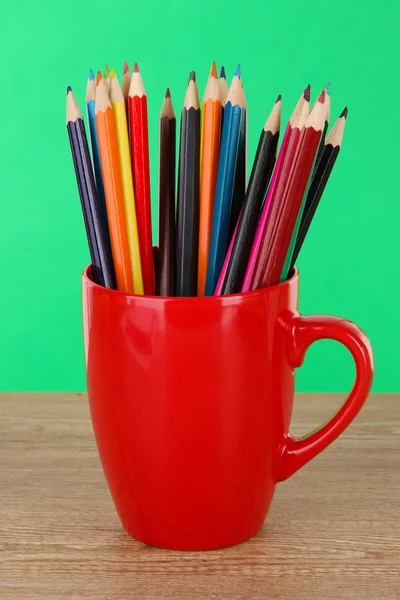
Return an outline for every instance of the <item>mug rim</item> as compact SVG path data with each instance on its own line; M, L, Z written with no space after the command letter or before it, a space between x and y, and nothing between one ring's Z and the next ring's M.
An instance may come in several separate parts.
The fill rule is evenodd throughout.
M234 301L239 299L255 297L260 294L271 293L279 288L281 290L286 286L290 286L297 282L299 277L299 270L296 265L293 268L293 272L291 276L283 282L264 288L243 292L239 292L234 294L214 296L166 296L144 295L134 294L120 291L102 286L94 282L92 278L92 264L90 263L82 270L82 277L86 284L104 294L109 294L116 298L133 298L137 301L143 300L166 301L171 302L178 301L203 302L225 302L229 299Z

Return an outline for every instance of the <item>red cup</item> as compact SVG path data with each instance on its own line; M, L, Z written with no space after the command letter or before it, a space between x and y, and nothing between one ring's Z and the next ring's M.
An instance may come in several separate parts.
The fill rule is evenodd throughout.
M373 359L369 341L356 325L343 319L329 316L302 316L297 313L298 271L286 282L269 288L231 296L196 298L169 298L134 296L107 289L94 283L89 266L83 273L83 307L88 394L95 436L104 470L115 505L124 528L136 539L153 546L178 550L205 550L231 546L253 537L263 525L277 483L289 477L324 449L346 429L366 401L373 377ZM294 392L294 369L302 364L306 350L314 341L327 338L337 340L350 350L356 365L356 379L348 399L333 418L310 436L298 440L289 434Z

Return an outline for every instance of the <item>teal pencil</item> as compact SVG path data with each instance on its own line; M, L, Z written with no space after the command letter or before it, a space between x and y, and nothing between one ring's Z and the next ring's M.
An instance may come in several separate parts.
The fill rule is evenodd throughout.
M237 159L242 111L244 104L244 97L241 79L240 66L238 66L229 91L224 111L224 117L215 197L207 271L205 295L213 295L223 264L227 250L230 217Z
M97 133L95 110L96 84L95 77L92 69L90 69L88 79L86 94L86 101L88 118L93 162L96 186L100 211L100 216L109 251L111 252L111 247L108 222L103 181Z

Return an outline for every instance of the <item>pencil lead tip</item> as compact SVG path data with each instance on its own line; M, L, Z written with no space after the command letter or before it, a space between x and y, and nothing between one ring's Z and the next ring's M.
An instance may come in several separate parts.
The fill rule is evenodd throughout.
M328 95L329 96L331 96L331 82L328 82L328 83L325 88Z
M67 92L67 96L71 91L72 93L72 89L71 86L68 86L67 89L66 94Z
M343 117L343 118L347 119L348 109L349 108L345 107L341 114L339 118Z
M189 77L188 84L191 81L196 82L196 76L195 71L191 71Z
M116 69L112 68L109 74L110 79L112 78L116 78L116 75L115 70Z
M221 66L220 74L220 78L226 79L225 69L224 66Z
M241 68L239 63L236 68L234 76L238 77L239 79L241 76Z
M279 100L280 102L282 98L281 94L279 94L276 100L275 104L279 102Z
M136 73L140 73L139 66L138 68L138 64L139 63L135 62L134 67L134 72Z
M124 61L123 74L127 74L125 73L129 72L129 66L127 62L128 61Z
M97 86L98 84L102 78L102 75L100 71L97 72L96 81Z
M320 94L317 101L318 102L322 104L324 104L325 100L325 90L323 90Z
M165 98L169 98L171 97L170 90L169 88L166 89Z
M310 101L310 97L311 87L309 83L308 86L305 88L304 93L303 95L305 100L309 102Z
M90 81L91 79L91 81L95 79L94 73L92 69L90 69L89 72L88 77Z
M108 78L109 76L109 69L108 64L105 64L104 71L104 78Z
M215 60L212 64L210 72L210 75L215 78L217 78L217 69Z

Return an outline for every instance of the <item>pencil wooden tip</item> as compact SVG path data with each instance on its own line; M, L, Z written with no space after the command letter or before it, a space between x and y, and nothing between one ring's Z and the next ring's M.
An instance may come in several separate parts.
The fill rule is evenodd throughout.
M166 89L165 98L169 98L171 97L170 90L169 88Z
M275 104L281 101L282 97L281 94L279 94L276 100Z
M102 78L102 75L100 71L97 72L96 81L97 86Z
M328 83L325 88L326 92L329 95L327 96L331 96L331 82L328 82Z
M123 74L127 73L128 71L129 73L129 66L127 62L128 61L124 61Z
M339 118L343 117L343 118L347 119L348 109L349 108L345 107L341 114Z
M210 75L215 78L217 78L217 69L215 60L212 64L210 71Z
M310 101L310 97L311 87L309 83L308 85L304 91L304 99L308 102Z
M325 90L323 90L319 96L317 101L322 104L326 103L325 102Z
M241 69L240 64L238 64L235 71L234 76L238 77L239 79L241 76Z
M189 77L188 84L191 81L196 82L196 76L195 71L191 71Z
M104 78L108 78L109 76L109 68L107 64L106 64L104 68Z
M71 91L72 93L72 89L69 85L67 88L66 94L67 92L67 96Z
M110 79L112 78L116 78L116 75L115 70L116 69L112 68L109 74Z
M222 66L220 72L220 78L226 79L225 69L224 66Z
M135 62L134 67L134 72L137 73L139 72L140 74L139 66L138 68L138 63Z
M92 81L96 79L95 78L94 73L92 69L89 70L88 79Z

